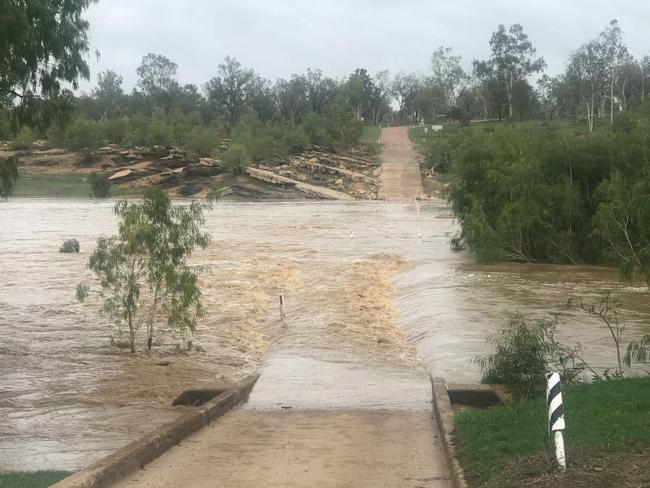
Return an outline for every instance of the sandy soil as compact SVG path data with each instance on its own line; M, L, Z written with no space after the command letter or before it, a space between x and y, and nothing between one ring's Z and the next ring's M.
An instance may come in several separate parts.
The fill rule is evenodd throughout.
M440 442L429 412L382 412L352 411L324 412L320 411L298 412L254 412L238 410L230 413L216 423L198 432L127 480L119 484L115 488L175 488L183 486L196 488L221 487L253 488L266 487L445 488L452 487L444 460L440 455Z
M382 129L381 135L382 155L381 153L382 167L378 198L388 200L409 200L423 195L423 191L418 153L413 147L408 135L409 127L395 127Z

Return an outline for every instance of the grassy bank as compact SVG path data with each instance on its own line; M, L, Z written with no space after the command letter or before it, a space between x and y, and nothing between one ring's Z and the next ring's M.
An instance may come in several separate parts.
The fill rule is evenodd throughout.
M458 452L472 486L522 486L514 477L511 485L504 478L504 470L524 476L533 474L541 476L552 470L553 446L546 431L546 403L544 397L524 401L485 410L469 410L458 413L455 418ZM574 386L564 391L565 415L566 423L565 440L569 465L568 473L581 467L575 460L592 458L605 459L609 456L619 458L621 453L629 453L632 459L640 450L650 448L650 378L635 378ZM592 487L610 485L591 484ZM519 470L524 465L524 474Z
M32 197L49 198L92 198L92 193L88 179L88 175L71 173L67 174L25 174L21 172L17 181L13 197L18 198ZM122 190L118 187L113 187L113 196L132 196L133 193Z
M70 475L70 472L62 471L37 471L39 472L19 473L14 473L0 474L0 488L46 488Z
M364 126L363 131L361 138L361 142L370 143L368 144L373 144L377 143L378 139L380 138L381 130L378 126Z

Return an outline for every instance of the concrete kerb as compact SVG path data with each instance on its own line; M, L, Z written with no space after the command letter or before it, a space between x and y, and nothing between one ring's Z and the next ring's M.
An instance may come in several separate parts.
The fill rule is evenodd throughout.
M207 425L213 420L225 414L235 406L245 401L260 375L255 374L246 378L243 382L224 392L195 410L187 413L177 419L162 426L88 467L55 484L51 488L102 488L107 487L141 468L155 459L172 447L177 445L186 437Z
M440 429L443 446L448 463L451 478L454 488L467 488L468 486L463 469L458 460L456 453L452 435L454 428L453 419L454 415L445 380L437 377L430 377L432 385L434 414Z

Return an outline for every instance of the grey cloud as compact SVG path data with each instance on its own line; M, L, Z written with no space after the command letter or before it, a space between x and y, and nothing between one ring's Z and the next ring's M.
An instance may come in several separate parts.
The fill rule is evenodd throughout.
M257 0L219 1L199 0L102 0L88 11L92 47L102 53L99 61L89 56L92 80L81 85L85 89L94 86L97 73L111 68L124 76L126 88L131 88L136 82L135 70L144 54L151 52L163 54L179 64L179 82L201 84L216 74L218 64L228 55L236 57L245 65L253 68L261 75L272 80L305 70L309 67L321 69L330 76L342 77L358 67L364 67L373 73L381 70L426 72L431 52L440 45L451 46L469 68L472 59L486 57L489 52L489 37L499 24L521 23L540 54L547 60L549 73L558 73L570 52L600 32L613 17L619 20L631 51L638 56L650 50L647 26L650 19L650 3L642 0L621 0L616 2L601 0L518 0L445 0L333 0L325 1Z

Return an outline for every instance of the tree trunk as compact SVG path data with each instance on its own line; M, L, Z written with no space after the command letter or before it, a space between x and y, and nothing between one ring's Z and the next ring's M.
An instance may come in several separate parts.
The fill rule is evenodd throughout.
M644 68L642 63L640 64L641 74L641 103L645 102L644 101L645 95L645 91L644 72Z
M131 353L135 353L136 352L135 345L135 332L133 324L132 315L130 311L128 314L129 335L130 343L130 347Z
M613 124L613 119L614 97L614 75L613 70L611 74L610 87L610 126L614 125Z

